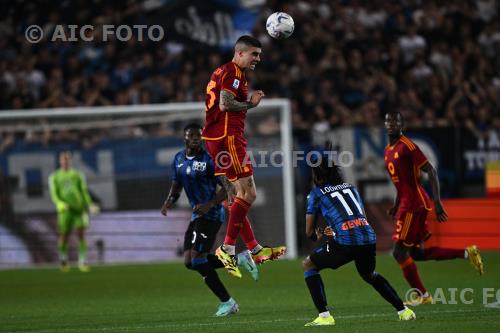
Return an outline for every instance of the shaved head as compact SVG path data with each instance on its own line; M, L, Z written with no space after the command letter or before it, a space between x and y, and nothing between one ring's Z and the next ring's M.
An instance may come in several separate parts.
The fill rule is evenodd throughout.
M262 47L260 41L253 37L248 35L244 35L240 37L239 37L234 46L235 52L248 50L249 47L261 48Z
M236 42L234 48L234 53L233 62L237 64L241 69L246 70L254 70L257 63L260 62L261 46L261 42L252 36L244 35L239 38Z

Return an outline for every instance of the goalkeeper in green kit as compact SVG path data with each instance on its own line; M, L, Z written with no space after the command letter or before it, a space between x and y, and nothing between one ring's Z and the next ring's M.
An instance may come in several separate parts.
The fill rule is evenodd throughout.
M78 267L81 272L88 272L90 269L86 261L87 246L84 233L89 224L88 212L96 213L100 208L93 204L88 191L84 175L71 167L72 154L68 151L64 151L59 154L60 168L54 172L49 177L49 187L52 200L56 207L58 218L58 229L59 233L58 246L61 268L62 272L68 272L70 269L68 262L68 242L71 231L76 228L79 241L79 254Z

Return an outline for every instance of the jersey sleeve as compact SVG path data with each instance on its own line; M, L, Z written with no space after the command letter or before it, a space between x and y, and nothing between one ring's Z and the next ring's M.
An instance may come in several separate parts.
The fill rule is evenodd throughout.
M426 156L425 156L417 145L414 146L416 147L415 149L410 151L411 156L413 164L419 169L429 161L427 160Z
M315 193L314 191L311 191L307 197L307 203L306 214L309 215L313 215L317 213L319 209L319 199Z
M233 66L227 66L226 70L220 75L222 75L221 80L221 90L225 90L230 92L231 93L235 96L237 96L238 90L241 84L242 84L241 79L236 77L236 70L235 65Z

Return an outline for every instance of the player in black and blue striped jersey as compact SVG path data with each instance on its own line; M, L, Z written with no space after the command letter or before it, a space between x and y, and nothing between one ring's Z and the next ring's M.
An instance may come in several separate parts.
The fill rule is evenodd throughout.
M335 185L324 184L313 189L308 196L307 207L307 215L314 215L320 211L328 225L333 230L335 242L342 245L367 245L376 243L376 236L374 231L368 223L364 214L364 207L357 189L353 184L346 183Z
M184 132L185 149L177 153L172 164L172 184L168 195L160 211L165 217L184 189L193 210L190 223L184 237L184 264L189 269L196 270L203 278L208 287L219 299L221 303L215 315L220 316L225 316L235 313L239 310L238 304L229 294L216 273L215 269L225 267L216 255L210 253L217 234L225 218L225 212L222 202L227 196L225 189L219 183L217 178L214 174L214 163L208 154L202 147L202 127L197 124L190 124L185 127ZM249 251L244 251L237 256L239 265L248 270L254 279L258 279L258 270Z
M306 235L313 240L317 240L324 235L328 237L325 243L314 251L303 261L304 277L314 303L319 313L316 319L304 326L319 326L334 325L335 321L328 309L324 286L319 271L325 268L336 269L354 260L359 275L368 283L372 285L383 298L393 305L398 312L400 320L412 320L416 318L412 310L404 306L403 302L386 279L375 271L376 255L376 235L366 218L361 198L355 186L344 182L340 174L340 169L327 158L320 158L313 168L313 178L315 186L308 196L307 200L306 223ZM327 226L323 231L316 227L316 215L319 213L324 217Z

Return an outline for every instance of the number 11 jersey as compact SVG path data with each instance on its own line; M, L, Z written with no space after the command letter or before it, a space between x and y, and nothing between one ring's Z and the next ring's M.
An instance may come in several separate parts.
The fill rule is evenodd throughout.
M335 242L342 245L366 245L376 243L376 236L374 231L368 222L364 213L364 209L362 201L357 189L354 185L347 183L337 185L325 184L314 188L309 194L307 198L307 209L306 214L313 215L320 211L328 226L333 229Z

